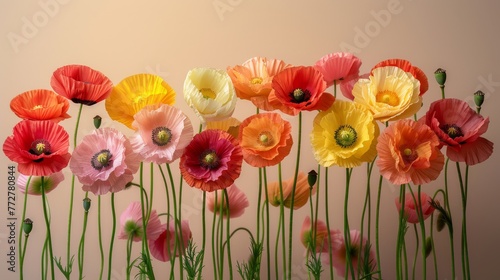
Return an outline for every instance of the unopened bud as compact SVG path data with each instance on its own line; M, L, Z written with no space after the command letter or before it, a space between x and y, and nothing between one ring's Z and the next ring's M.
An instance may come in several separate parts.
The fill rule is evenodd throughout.
M312 189L315 184L317 180L317 172L315 170L311 170L308 174L308 183L311 189Z
M475 105L479 108L481 107L484 101L484 98L485 94L480 90L479 90L474 93L474 101Z
M435 78L438 84L442 87L444 87L446 80L446 71L443 69L439 68L434 72Z
M102 118L98 115L96 115L93 119L94 125L96 129L100 128L102 120Z
M22 226L24 233L27 235L25 236L29 236L29 235L32 230L33 226L33 221L31 219L27 218L28 219L25 219L23 223L23 228Z
M88 212L90 208L91 204L91 199L87 197L83 199L83 207L86 213L87 212Z

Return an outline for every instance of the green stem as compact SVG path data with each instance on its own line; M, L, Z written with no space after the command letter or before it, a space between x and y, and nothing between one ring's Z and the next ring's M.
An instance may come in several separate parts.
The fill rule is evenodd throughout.
M351 272L352 279L355 279L355 273L352 262L351 255L351 248L350 231L348 219L348 202L349 194L350 180L352 172L352 168L346 168L346 186L345 190L344 209L344 236L346 252L346 277L348 274L350 270Z
M469 259L468 257L467 226L466 216L467 200L467 189L462 178L461 169L459 163L460 162L456 162L457 171L459 179L461 193L462 201L462 221L461 244L461 251L462 267L463 279L470 279ZM468 178L468 164L466 167L466 181Z
M380 232L379 228L380 224L380 206L381 202L382 184L383 177L381 174L379 177L378 191L377 193L376 214L375 228L376 250L377 265L378 273L378 278L383 280L382 275L381 265L380 252Z
M325 190L325 212L326 220L327 232L330 233L329 204L328 183L329 182L328 177L328 167L325 167L325 178L324 182ZM330 279L334 279L333 266L332 242L331 238L331 234L328 234L328 242L329 246L328 247L329 261Z
M99 279L102 279L104 266L104 254L102 238L101 215L101 195L98 195L98 236L100 255L100 268Z
M80 280L83 279L83 272L84 260L85 242L85 238L87 226L88 218L88 211L85 211L84 213L83 228L81 237L79 245L78 256L79 277ZM88 192L85 193L85 198L88 198Z
M399 221L397 241L396 250L396 275L398 279L402 279L403 275L401 259L401 252L404 241L404 234L406 223L405 213L404 209L405 205L405 185L401 185L400 190L400 200L401 208L399 214Z
M25 241L25 245L23 246L19 246L19 252L20 260L19 264L20 272L20 279L23 280L24 276L23 269L24 263L24 259L26 248L25 248L27 241ZM26 218L26 213L28 198L28 187L30 183L32 176L30 176L25 187L25 190L23 204L22 219L23 225ZM22 225L20 231L19 235L19 239L18 244L24 244L22 243L23 237L23 227ZM25 237L28 238L28 235Z
M223 191L225 198L227 213L226 220L227 224L226 226L227 246L228 263L229 273L230 279L233 279L232 260L231 256L230 237L231 233L230 232L230 203L227 191L225 188ZM261 206L257 207L260 208L260 207Z
M360 235L364 237L364 225L365 215L368 210L368 219L367 226L368 230L367 237L368 244L371 244L371 187L370 189L371 183L370 184L371 179L371 175L374 164L375 166L374 161L370 164L369 162L367 165L367 182L365 198L362 214L361 221ZM362 241L360 244L360 252L364 252L363 243ZM358 262L358 271L361 269L363 262Z
M267 174L266 169L264 166L263 171L264 181L265 195L265 199L264 206L265 204L266 224L266 243L267 265L267 279L271 279L271 266L270 262L271 258L270 241L270 230L269 209L269 199L268 195ZM260 269L260 264L259 267Z
M108 261L108 279L111 279L112 263L113 248L115 235L116 229L116 217L114 193L111 193L111 200L112 220L112 229L110 243Z
M175 188L173 179L173 175L169 164L166 165L170 181L172 193L173 206L174 212L174 223L175 241L174 252L179 249L179 256L178 254L180 266L180 279L183 279L182 258L182 249L183 245L182 240L182 236L179 236L182 234L180 218L180 208L177 207L177 200L175 192ZM180 186L179 198L179 202L181 198L181 192L182 190ZM176 262L174 258L172 261Z
M281 161L278 165L278 178L279 182L280 198L280 216L282 245L283 268L283 276L282 274L283 279L287 279L288 275L287 274L286 250L286 246L285 231L286 227L285 226L284 203L283 191L282 180L282 174ZM290 207L291 209L294 207ZM291 231L291 226L290 229Z
M434 265L435 279L439 278L437 259L435 247L434 242L434 235L433 231L434 225L434 211L431 215L430 230L430 236L432 244L433 261ZM444 196L446 195L442 189L438 189L434 194L432 198L434 202L435 201L438 194L441 193L442 195L445 200ZM454 272L454 258L452 258L452 266ZM451 278L454 279L456 279L455 278ZM454 273L453 276L454 277Z
M299 112L298 129L297 152L295 169L292 189L291 200L290 210L289 233L289 238L288 243L289 241L288 254L289 259L288 268L288 272L287 279L291 279L292 275L291 270L292 272L292 260L293 238L293 220L294 208L295 196L299 167L301 148L301 141L302 119L302 112Z
M131 271L132 267L130 262L131 258L132 250L132 243L133 235L130 235L128 239L127 238L127 243L126 250L127 248L126 255L126 264L127 262L126 271L126 279L129 280L130 280Z
M49 215L47 210L47 206L48 202L46 196L44 184L44 177L42 176L41 178L42 200L44 216L46 227L48 243L50 262L51 275L52 279L55 279L54 270L54 261L52 245L51 232L50 226Z
M219 260L217 252L217 247L215 243L217 239L216 236L216 226L216 220L217 215L215 210L213 213L212 226L212 245L212 257L213 271L214 275L213 280L218 279L218 266L219 268L218 262ZM215 199L217 202L217 192L215 192Z
M224 275L224 252L222 248L223 240L223 231L224 223L222 222L223 212L223 207L219 207L218 220L218 225L217 236L218 242L217 246L218 250L218 255L220 259L219 262L219 279L222 280ZM223 198L220 199L223 200ZM215 200L218 201L218 199Z
M278 250L279 246L280 232L282 229L282 217L283 213L281 210L280 212L276 238L275 245L275 272L276 278L274 279L280 279L279 274L278 263ZM283 270L285 270L284 268Z
M419 248L419 239L418 232L416 224L413 224L414 231L416 240L415 251L414 259L413 260L412 275L412 279L415 279L416 268L416 264L418 256ZM425 243L425 240L424 241Z
M442 99L445 99L445 88L444 90L445 86L443 85L440 86L441 91Z

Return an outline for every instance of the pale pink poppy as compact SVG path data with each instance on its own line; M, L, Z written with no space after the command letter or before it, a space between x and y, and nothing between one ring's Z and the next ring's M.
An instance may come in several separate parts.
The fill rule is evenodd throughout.
M141 241L143 237L143 220L141 204L140 202L132 202L122 213L120 217L120 221L121 227L120 232L118 235L118 239L131 239L135 242ZM156 210L152 210L149 216L146 227L146 238L149 240L156 240L162 231L162 227Z
M309 216L304 219L302 226L300 235L300 239L304 247L309 250L312 250L311 246L315 245L316 249L313 253L328 253L330 244L329 243L328 236L330 235L333 247L340 245L334 238L338 232L336 231L328 231L327 228L326 223L320 220L316 221L314 226Z
M17 179L17 184L20 192L24 194L27 188L28 194L33 195L42 195L42 176L28 176L20 173ZM64 176L62 172L57 172L50 175L43 177L43 187L46 194L53 190L64 180Z
M206 200L207 198L207 209L213 213L219 215L221 210L223 217L228 217L233 218L239 217L244 214L245 208L249 207L249 202L245 193L240 190L235 184L234 184L227 188L226 187L229 204L226 203L226 198L223 190L218 190L214 192L207 193Z
M335 53L327 54L321 58L316 62L314 67L322 73L328 87L333 86L335 81L338 85L339 84L348 79L359 75L359 69L362 63L360 59L350 53L342 52L337 52Z
M419 223L418 217L418 213L420 209L422 209L423 219L427 219L433 212L435 210L431 203L432 199L425 193L422 192L420 195L420 199L421 207L418 207L419 203L419 198L415 196L415 201L411 194L406 194L405 199L404 209L406 221L414 224ZM395 199L395 203L399 213L401 210L401 205L399 197Z
M162 231L158 237L154 240L150 240L149 245L150 252L153 257L160 261L165 262L170 261L172 258L180 255L179 252L183 254L188 245L188 241L192 239L192 233L189 227L189 224L187 220L180 221L180 234L176 241L175 231L175 227L174 220L170 220L168 224L161 225ZM176 242L182 242L177 244L176 248Z

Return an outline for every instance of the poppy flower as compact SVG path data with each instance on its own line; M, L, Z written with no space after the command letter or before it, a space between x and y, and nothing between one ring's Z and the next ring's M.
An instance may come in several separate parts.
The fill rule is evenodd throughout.
M405 202L404 209L406 221L413 224L419 223L418 217L420 210L422 210L423 220L425 220L433 213L435 209L432 205L432 200L427 194L422 192L420 195L420 204L416 196L416 202L411 194L406 194L405 198ZM398 212L401 211L401 206L400 199L399 197L395 199L395 202Z
M69 147L69 136L63 127L52 121L37 121L23 120L14 126L13 131L13 135L8 137L5 141L3 146L3 150L6 156L12 161L18 163L18 171L23 174L30 176L46 176L60 171L67 166L71 156L68 151Z
M67 99L49 90L43 89L38 89L25 92L18 95L11 100L10 105L11 110L20 118L30 120L49 120L57 122L70 117L67 113L69 107L69 103Z
M269 203L274 206L278 206L282 204L289 209L291 207L291 203L294 178L292 177L286 181L282 181L283 201L282 203L281 198L279 185L279 182L272 182L268 184L268 193ZM316 186L314 185L311 192L310 187L308 181L308 175L303 172L299 172L298 174L294 199L294 209L298 209L305 205L308 201L310 194L316 194Z
M123 124L132 129L133 129L132 123L134 120L134 115L146 106L156 104L164 104L173 105L175 102L176 93L161 77L150 74L136 74L123 79L120 83L115 86L106 100L105 105L106 110L111 118Z
M368 79L369 77L369 73L367 73L357 76L351 76L347 78L341 83L340 84L340 88L342 95L350 100L354 100L354 97L352 93L354 85L361 79Z
M30 195L37 195L37 196L42 194L42 187L46 194L47 194L53 190L64 180L64 176L62 172L57 172L47 176L43 176L43 185L41 176L28 176L20 173L17 179L17 185L21 193L25 194L26 190Z
M377 138L379 134L379 128L368 108L360 104L347 101L337 100L329 110L320 112L315 118L313 124L313 130L310 136L314 155L319 164L325 167L335 165L347 168L355 167L360 165L364 162L368 162L373 161L377 154L376 149Z
M175 225L173 220L170 220L168 224L163 224L161 227L163 230L157 238L149 241L149 247L151 255L158 260L164 262L170 261L172 257L179 256L181 252L183 255L185 250L188 246L188 242L192 239L192 233L189 227L189 224L187 220L180 221L180 229L179 236L177 241L182 241L182 243L177 242L177 248L176 246Z
M231 116L235 108L237 99L234 86L228 74L222 70L210 68L196 68L189 71L184 82L183 92L185 101L203 121L215 121L224 119Z
M422 107L422 99L419 95L420 91L420 82L410 74L400 68L393 66L386 66L373 69L369 79L361 79L354 85L352 93L354 97L354 102L367 106L371 110L376 121L384 122L402 119L412 116Z
M409 73L420 82L420 91L419 96L423 95L428 90L429 86L427 77L423 71L419 68L415 66L412 65L409 61L402 59L389 59L380 62L373 67L372 70L376 68L388 66L395 66Z
M51 85L55 92L69 99L75 103L78 103L90 106L95 104L107 98L113 87L113 83L104 74L85 65L66 65L55 70L51 78Z
M359 58L350 53L342 52L337 52L335 53L327 54L321 58L315 63L314 67L322 73L328 87L333 86L335 81L337 84L341 84L349 78L359 76L359 69L362 63Z
M350 233L350 247L349 245L350 252L346 252L347 248L343 233L338 232L334 239L338 242L340 241L340 245L336 244L336 246L332 247L332 265L335 269L338 275L342 277L346 277L346 256L349 254L352 265L354 269L355 279L361 279L363 276L368 275L375 271L377 264L375 254L367 239L361 236L360 231L356 230L351 230ZM328 253L323 260L323 264L329 264ZM361 261L361 271L358 271L358 265Z
M442 145L447 145L446 153L449 159L456 162L464 162L468 165L474 165L482 162L489 158L493 151L493 143L480 136L487 131L489 123L489 117L485 118L471 109L466 102L458 99L442 99L432 103L428 111L421 121L426 123L438 136Z
M143 236L143 221L142 210L140 202L132 202L122 213L120 217L120 221L121 227L120 232L118 235L118 239L123 239L127 240L130 239L135 242L141 241ZM157 213L156 210L152 210L148 219L146 227L146 238L149 240L156 240L162 231L162 226Z
M378 139L377 149L378 155L377 165L380 169L380 173L393 184L399 185L409 183L410 181L417 185L424 184L434 180L439 176L444 164L444 156L440 150L440 142L436 134L426 125L409 119L406 119L395 122L385 129Z
M233 136L233 137L238 138L239 131L239 127L241 123L242 122L233 117L231 117L218 121L207 121L205 129L219 129L227 132Z
M189 119L180 109L164 104L150 105L145 107L134 116L134 121L132 125L137 131L131 139L131 143L134 150L142 156L146 162L152 162L159 164L170 163L177 159L181 156L184 149L189 143L193 136L193 129Z
M268 103L268 96L272 89L272 80L274 76L284 69L291 66L283 61L276 59L270 59L259 57L253 57L242 64L232 67L227 67L227 72L231 79L236 90L236 94L239 98L251 101L257 108L268 111L276 109Z
M244 214L245 208L249 207L249 202L245 193L240 190L237 186L233 184L230 187L226 188L228 196L229 203L226 203L226 198L224 194L223 190L217 190L213 192L207 194L206 198L207 200L207 209L218 216L222 210L223 217L227 217L229 215L230 218L234 218L239 217Z
M289 122L285 120L277 113L261 113L249 117L240 124L239 133L238 135L244 158L249 165L256 167L274 166L283 160L290 152L293 142L291 135L291 126Z
M75 148L69 165L71 170L83 185L82 189L85 191L90 191L96 195L102 195L111 192L117 192L124 189L127 184L132 181L134 175L139 168L142 157L138 154L134 152L129 140L123 134L117 130L112 128L101 128L95 130L90 134L85 136L80 143Z
M183 155L181 156L179 166L181 173L188 185L209 192L219 189L224 189L232 185L240 175L243 158L242 152L237 140L228 133L221 130L206 130L194 136L192 140L186 148Z
M328 237L330 234L331 240L334 244L337 240L332 237L334 237L341 232L339 231L328 231L325 222L320 220L316 221L314 227L309 216L306 216L304 220L301 228L300 239L304 247L309 250L312 250L311 246L315 245L316 249L313 253L328 253L330 244L328 242Z
M326 85L322 74L312 66L298 66L284 69L273 77L272 86L273 89L269 95L269 103L274 107L289 115L296 115L302 111L325 110L329 108L336 98L331 94L324 92Z

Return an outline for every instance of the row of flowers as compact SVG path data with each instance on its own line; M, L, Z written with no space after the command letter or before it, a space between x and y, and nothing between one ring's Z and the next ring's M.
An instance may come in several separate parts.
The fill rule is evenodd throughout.
M243 162L259 169L256 232L246 229L251 239L252 256L247 263L236 266L244 279L260 279L262 259L267 260L267 279L274 263L276 277L291 279L294 211L309 203L312 211L304 222L300 238L309 253L305 263L310 274L318 280L325 265L345 278L382 277L378 242L364 237L366 232L350 229L347 208L350 178L354 168L366 163L369 167L368 180L375 164L381 176L392 184L401 186L401 196L396 202L400 215L397 252L402 252L406 223L421 224L423 239L426 234L424 220L438 208L442 222L449 216L448 187L443 191L444 206L420 190L420 186L437 179L450 160L468 166L484 162L493 153L493 143L483 137L490 120L480 115L483 94L478 92L475 96L478 111L474 111L466 102L444 96L446 72L440 69L434 74L444 97L431 103L428 111L420 119L416 117L430 84L423 71L406 60L392 59L380 62L366 74L360 74L361 60L349 53L333 53L323 57L311 66L294 66L277 59L253 58L242 64L222 70L209 68L195 68L187 73L183 90L183 98L201 120L197 134L187 115L174 106L177 94L173 88L158 76L147 74L132 75L115 85L101 72L82 65L67 65L56 70L51 79L52 90L42 89L27 91L13 98L9 107L21 119L3 145L4 154L18 165L20 190L26 194L42 195L49 259L45 272L55 279L54 261L68 280L73 269L69 248L65 265L53 255L50 229L53 222L46 208L46 195L65 179L61 171L68 166L85 191L85 223L78 254L79 277L83 277L85 231L90 203L88 191L98 197L111 193L111 202L114 208L114 194L130 187L140 188L140 201L132 202L120 217L121 230L117 238L127 240L127 278L136 266L140 274L155 279L151 256L160 261L171 261L173 278L174 257L178 255L181 278L185 272L189 279L200 278L206 257L206 216L203 208L201 250L197 253L188 221L179 219L182 182L202 191L204 204L221 222L212 224L213 273L216 279L224 277L224 261L229 262L229 275L233 278L230 243L231 233L230 218L240 217L249 203L246 194L234 184L241 174ZM307 111L316 114L308 140L315 159L328 172L328 167L337 166L346 169L346 194L343 230L331 229L328 220L328 180L324 180L326 221L319 220L318 207L314 210L312 196L316 193L319 169L307 174L299 170L302 141L302 114ZM78 139L78 130L82 108L104 101L109 117L131 129L131 137L114 128L100 127L101 117L95 116L95 131ZM148 197L154 195L153 184L148 192L143 182L144 162L157 165L167 191L171 190L166 214L157 213ZM274 251L276 261L272 261L269 240L269 204L281 208L276 243L281 242L281 276L278 276L278 248ZM67 114L70 104L68 100L80 105L70 154L70 134L58 123L71 117ZM232 117L238 99L251 101L258 112L241 121ZM291 152L294 144L297 151L294 176L287 180L281 180L281 165ZM266 182L266 168L278 165L280 177L276 182ZM175 188L170 164L177 161L183 181ZM298 136L292 138L292 124L281 115L298 116ZM141 254L136 261L131 258L133 241L142 242ZM71 223L75 183L72 179L68 229ZM289 209L288 243L285 234L284 207ZM397 276L401 277L405 269L398 253ZM426 259L430 252L428 245L422 249L424 276ZM463 263L465 277L469 274L467 257ZM20 250L22 279L25 252ZM26 243L32 227L24 226ZM414 195L411 185L418 185L418 195ZM337 86L345 99L337 99ZM466 254L466 238L460 242ZM168 218L165 224L160 221L162 214ZM465 212L462 234L466 234ZM222 239L226 229L225 242L213 242ZM446 157L441 151L446 145ZM325 91L332 87L334 94ZM112 256L112 244L108 254Z

